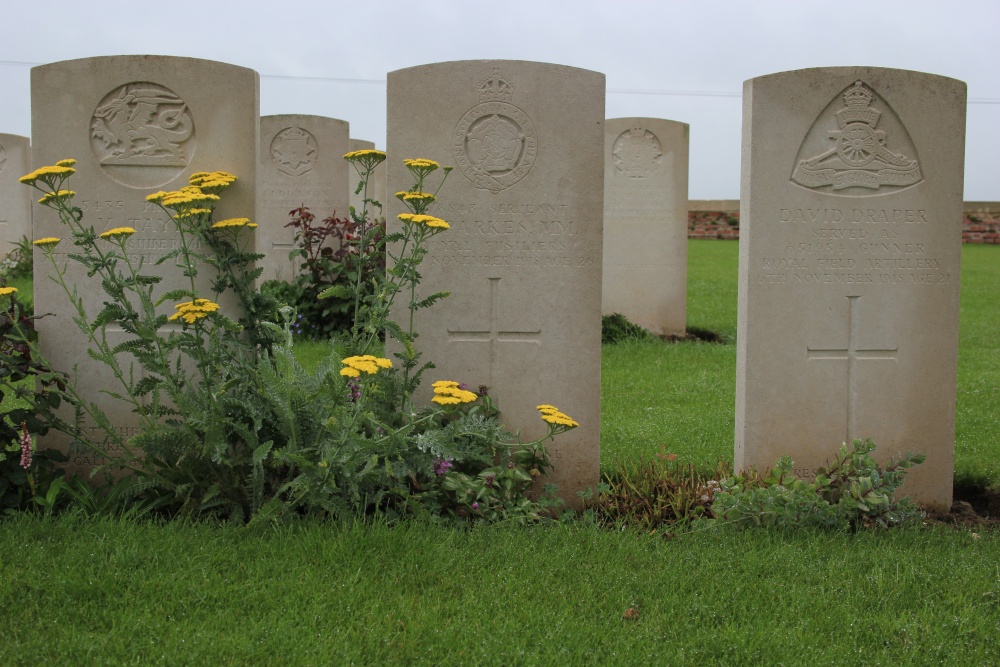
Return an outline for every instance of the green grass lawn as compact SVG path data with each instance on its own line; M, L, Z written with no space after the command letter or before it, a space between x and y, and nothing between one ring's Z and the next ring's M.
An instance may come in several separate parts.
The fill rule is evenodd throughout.
M570 525L531 529L503 526L459 530L423 525L291 525L261 532L196 525L142 525L67 517L56 520L9 519L0 524L0 586L6 624L0 660L3 665L410 665L938 665L995 665L1000 659L1000 534L938 529L863 534L714 530L670 539Z
M640 664L691 665L1000 665L1000 532L929 526L883 533L841 533L705 530L667 540L658 535L599 530L583 524L530 529L488 525L467 530L413 523L399 526L307 524L255 531L233 527L138 524L68 515L52 520L16 516L0 521L0 589L7 637L0 645L0 665L347 664L511 665ZM690 242L689 325L721 332L730 343L628 343L603 348L602 465L607 470L617 457L666 449L694 463L732 457L735 350L736 242ZM1000 486L1000 353L995 335L1000 302L1000 247L964 247L955 476ZM325 352L326 344L302 344L295 351L307 360Z

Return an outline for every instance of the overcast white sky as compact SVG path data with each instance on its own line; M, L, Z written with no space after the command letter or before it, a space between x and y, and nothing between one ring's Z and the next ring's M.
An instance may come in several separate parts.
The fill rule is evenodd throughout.
M352 136L385 145L385 76L391 70L441 61L492 58L544 61L595 70L607 75L606 117L649 116L685 122L691 125L690 199L736 199L739 195L741 93L743 80L780 71L821 66L866 65L918 70L965 80L969 94L965 200L1000 201L1000 59L997 55L1000 0L833 0L821 3L802 0L427 0L277 1L171 0L163 3L110 0L48 0L34 3L0 0L0 132L30 135L29 66L98 55L156 54L206 58L253 68L261 74L261 114L306 113L348 120Z

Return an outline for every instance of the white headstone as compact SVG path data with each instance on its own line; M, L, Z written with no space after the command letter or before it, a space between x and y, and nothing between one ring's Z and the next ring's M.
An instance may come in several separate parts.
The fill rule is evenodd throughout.
M605 164L604 243L602 312L606 315L618 313L658 335L684 335L686 331L686 299L688 200L688 160L689 126L684 123L652 118L607 119L605 129Z
M193 172L221 170L234 174L240 179L223 193L215 218L246 217L255 220L256 151L259 110L259 78L253 70L211 61L187 58L137 55L88 58L34 67L31 72L32 101L33 165L37 168L65 158L76 158L76 173L68 184L77 193L72 204L83 208L84 224L92 225L98 234L116 227L133 227L137 232L126 242L133 261L144 260L143 272L165 276L159 292L190 287L173 260L154 267L156 260L180 244L176 228L164 212L144 200L149 193L183 188ZM87 341L72 321L75 314L63 290L49 279L51 265L37 250L34 259L35 311L55 314L37 321L42 350L56 369L69 371L78 364L79 386L89 399L102 407L123 436L136 433L136 417L124 403L104 395L101 390L122 391L105 366L87 357ZM61 263L74 250L66 230L50 208L34 206L35 237L62 237L56 256ZM69 261L68 281L78 286L89 316L96 316L106 298L95 277L88 279L79 264ZM85 451L71 451L71 470L84 470L101 462ZM212 272L206 266L198 278L205 294L211 296ZM65 445L59 435L50 435L48 445ZM231 302L222 301L231 316L239 316ZM96 426L86 424L95 439L100 439ZM172 303L165 303L162 311L173 312Z
M911 471L902 492L916 501L943 508L950 507L954 456L960 250L965 129L966 85L960 81L918 72L867 67L841 67L793 71L755 78L745 83L740 246L736 423L736 466L770 467L780 455L791 455L799 473L806 474L831 459L842 442L872 437L880 460L909 450L925 452L927 462Z
M258 229L258 249L265 257L259 264L264 270L260 280L280 279L291 282L297 273L302 261L289 259L289 254L294 248L295 229L286 226L291 220L290 211L307 205L318 223L331 215L347 219L349 206L346 185L349 166L342 156L348 152L349 125L346 121L319 116L290 114L265 116L260 119L259 187L260 191L260 225Z
M0 260L16 248L16 244L24 237L32 238L31 211L32 191L20 183L18 179L30 171L30 138L9 134L0 134Z
M452 296L417 315L418 347L438 367L424 377L423 400L429 398L429 384L439 378L489 387L501 410L503 423L529 440L546 433L536 405L553 404L581 425L558 439L552 446L554 469L552 480L571 504L578 490L598 483L600 420L600 295L602 257L604 74L558 65L528 62L483 60L434 64L395 71L388 74L388 192L406 189L413 183L401 160L422 156L455 167L432 212L449 222L452 228L435 238L422 268L421 295L448 289ZM391 230L402 205L393 197L386 211Z

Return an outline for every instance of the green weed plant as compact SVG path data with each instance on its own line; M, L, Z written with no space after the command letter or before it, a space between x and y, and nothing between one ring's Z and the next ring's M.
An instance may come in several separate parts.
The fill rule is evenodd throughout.
M813 482L800 479L793 472L794 464L790 456L781 457L773 468L763 477L752 471L744 472L723 481L713 500L712 513L724 523L789 528L814 527L842 529L868 527L894 527L922 517L923 513L906 498L895 500L893 494L903 482L908 469L925 461L925 454L910 453L891 459L881 468L870 454L876 447L871 439L855 440L849 445L843 444L831 465L817 468Z

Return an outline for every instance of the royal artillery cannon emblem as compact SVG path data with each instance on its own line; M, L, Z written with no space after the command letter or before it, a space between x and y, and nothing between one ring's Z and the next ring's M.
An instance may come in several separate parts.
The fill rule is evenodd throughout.
M873 194L872 190L894 190L920 183L922 177L915 150L905 128L885 102L880 102L881 110L872 106L877 99L874 91L861 81L857 81L842 94L843 107L834 112L834 101L820 115L800 147L791 179L795 183L811 189L826 190L846 195ZM877 127L881 119L885 130ZM832 129L831 116L837 128Z

